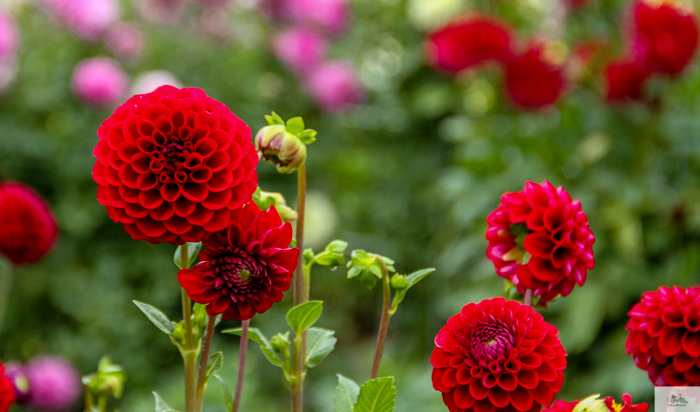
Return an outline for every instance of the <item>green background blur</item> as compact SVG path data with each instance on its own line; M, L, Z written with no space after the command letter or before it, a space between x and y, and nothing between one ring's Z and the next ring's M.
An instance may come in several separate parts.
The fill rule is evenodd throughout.
M629 392L635 401L653 402L653 385L625 353L626 313L645 291L664 285L696 285L700 256L700 73L694 64L677 81L654 80L649 92L658 99L655 109L639 104L611 107L603 102L599 73L571 89L556 107L543 112L521 112L502 96L500 76L491 72L452 79L427 67L422 46L426 28L466 7L500 14L517 27L522 36L546 31L549 0L467 1L451 0L352 0L352 26L345 35L332 40L332 57L352 60L369 92L367 102L344 115L323 114L313 103L294 76L270 53L269 37L280 26L233 2L226 15L235 35L224 41L190 28L187 23L171 26L143 22L130 2L122 2L125 19L139 23L146 32L147 46L142 60L125 68L130 75L163 68L172 72L187 86L199 87L226 104L255 131L264 125L263 115L273 110L285 118L299 115L320 134L308 153L310 199L307 242L318 251L334 237L350 242L349 250L363 249L395 258L399 273L434 266L438 270L411 291L392 322L380 375L396 375L397 411L445 411L440 394L431 386L429 358L436 332L462 305L503 294L503 283L485 256L485 219L505 191L519 191L527 180L562 185L582 203L596 237L596 266L584 287L555 302L542 315L559 328L569 362L560 399L579 399L595 392L617 397ZM132 240L96 201L96 186L91 177L96 128L112 111L87 108L72 95L70 81L74 67L81 59L109 53L103 46L86 43L54 25L34 4L13 4L21 35L18 76L0 99L0 174L35 187L53 206L60 225L60 239L53 253L39 264L18 269L7 318L0 334L2 360L25 361L38 354L59 353L74 362L83 375L92 372L103 353L124 366L129 377L124 398L116 404L122 412L154 410L151 390L157 390L174 408L182 408L182 366L177 349L130 303L133 298L158 306L173 318L180 318L180 297L171 244L152 245ZM320 266L313 271L312 298L326 302L319 326L336 330L339 341L334 352L318 367L309 371L306 389L306 411L330 411L336 372L360 382L368 378L381 305L379 287L371 292L346 279L344 267L333 272ZM590 5L567 16L561 38L570 45L586 37L608 37L613 55L622 51L620 26L628 0L591 0ZM242 411L288 411L288 392L280 371L263 358L255 344L251 344ZM259 181L264 190L284 192L291 205L295 205L295 176L277 174L270 164L259 165ZM286 329L283 314L292 306L289 292L283 301L252 322L269 336ZM217 334L213 350L225 351L224 377L233 388L239 339L234 336ZM207 391L207 411L224 411L222 393L215 382ZM183 19L192 18L200 11L191 5Z

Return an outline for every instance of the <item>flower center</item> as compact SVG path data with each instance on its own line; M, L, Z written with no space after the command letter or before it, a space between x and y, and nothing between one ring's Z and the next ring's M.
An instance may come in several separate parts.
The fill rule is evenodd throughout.
M242 299L246 294L260 290L271 284L271 281L267 273L267 268L255 258L246 252L238 248L232 247L223 247L218 249L218 256L210 261L213 268L214 284L216 288L221 290L224 295L230 295L235 300Z
M477 359L490 361L496 360L500 357L507 357L507 353L513 346L513 337L509 330L504 325L498 324L486 324L479 327L472 337L471 342L472 351Z

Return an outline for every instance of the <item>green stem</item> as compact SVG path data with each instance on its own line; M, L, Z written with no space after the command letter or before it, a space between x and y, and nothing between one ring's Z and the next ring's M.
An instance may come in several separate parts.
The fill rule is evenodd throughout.
M99 396L98 399L98 404L97 406L99 411L102 412L107 412L107 404L108 400L106 396Z
M525 293L524 300L524 305L531 306L532 306L532 303L533 293L532 289L527 289Z
M250 320L246 320L242 322L241 344L240 343L239 357L238 374L234 398L234 403L232 412L237 412L240 406L244 376L247 352L248 340L248 333L250 324Z
M3 321L5 314L9 301L10 293L12 286L13 268L10 262L0 262L0 333L2 330Z
M94 404L94 396L91 389L86 386L84 389L85 391L85 412L93 412Z
M203 407L203 398L205 386L207 368L211 345L216 324L216 316L208 316L208 321L202 347L197 385L196 389L195 408L195 412L201 412Z
M185 340L186 350L183 355L185 374L185 412L194 412L195 403L196 369L197 353L195 350L192 323L192 302L184 288L181 291L181 296L183 312L183 317L185 329ZM181 247L181 268L189 268L189 261L188 244L184 243Z
M305 281L303 262L303 240L305 212L306 192L306 164L304 163L297 168L298 186L298 213L296 238L297 246L300 250L298 263L294 278L294 306L297 306L308 301L307 289L309 288ZM294 340L292 376L293 380L291 384L291 396L292 412L301 412L303 408L303 384L305 364L306 333L304 332L301 337L295 336Z
M386 263L381 257L377 256L382 265L383 279L383 307L381 320L377 338L376 348L370 378L373 379L377 378L387 336L390 319L392 315L391 294L391 289L389 275Z

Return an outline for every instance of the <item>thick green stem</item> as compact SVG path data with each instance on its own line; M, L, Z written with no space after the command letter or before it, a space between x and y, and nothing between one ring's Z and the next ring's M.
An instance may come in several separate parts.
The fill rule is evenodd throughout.
M533 293L532 289L527 289L525 293L524 300L524 305L531 306L532 306L532 303Z
M298 263L294 278L294 305L297 306L308 301L307 289L310 287L306 285L303 264L303 239L305 212L306 190L306 164L304 163L297 168L298 186L298 213L296 239L297 246L300 250ZM291 383L291 396L292 412L301 412L303 408L303 382L305 371L305 365L306 333L304 332L301 337L295 336L294 340L292 373L293 379Z
M380 261L382 265L383 279L383 306L382 315L379 328L374 359L373 361L370 379L374 379L377 378L387 336L390 319L392 315L391 294L391 288L388 270L385 262L381 257L377 257Z
M196 392L195 409L196 412L201 412L203 407L203 399L206 377L206 373L213 335L216 324L216 316L208 316L208 321L202 347L202 354L201 354Z
M232 412L238 412L240 406L245 369L248 343L248 333L250 324L250 320L246 320L242 322L242 327L241 340L239 354L238 374L234 398L234 403Z
M100 412L107 412L107 408L108 398L105 396L99 396L98 399L98 403L97 407Z
M185 329L185 340L186 350L183 355L185 374L185 412L194 412L195 403L196 369L197 354L194 342L192 323L192 303L184 287L181 291L181 296L183 313L183 317ZM189 261L188 244L184 243L181 247L181 268L189 268Z
M5 314L9 301L12 284L13 266L8 262L0 262L0 332L2 331L2 327Z

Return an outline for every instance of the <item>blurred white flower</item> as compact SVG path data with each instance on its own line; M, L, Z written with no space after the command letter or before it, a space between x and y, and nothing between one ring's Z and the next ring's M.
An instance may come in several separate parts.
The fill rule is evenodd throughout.
M180 88L183 87L181 83L171 72L163 70L156 70L143 73L136 77L133 83L131 91L131 95L149 93L153 91L157 88L164 85L169 85Z
M304 248L310 247L318 252L323 249L332 238L335 232L338 222L338 216L335 208L330 199L320 192L308 192L306 200L306 207L304 233Z
M438 26L456 17L468 7L467 0L409 0L407 7L407 13L409 18L414 25L421 29L430 29Z

